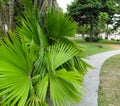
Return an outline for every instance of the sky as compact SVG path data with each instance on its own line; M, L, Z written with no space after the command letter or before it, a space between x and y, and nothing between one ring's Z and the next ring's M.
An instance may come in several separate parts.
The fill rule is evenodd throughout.
M65 13L67 10L66 7L67 9L67 4L69 4L74 0L57 0L57 1L59 5L63 10Z

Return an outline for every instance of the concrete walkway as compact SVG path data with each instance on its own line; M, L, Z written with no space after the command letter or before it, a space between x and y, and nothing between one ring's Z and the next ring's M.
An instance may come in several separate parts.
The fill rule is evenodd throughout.
M78 104L74 106L98 106L98 94L97 90L98 92L99 82L99 76L101 67L105 60L114 55L119 54L120 54L120 50L115 50L113 51L105 52L91 56L90 55L89 60L86 60L88 63L92 65L95 69L88 69L88 71L85 77L83 84L85 92L84 97L83 95L83 100Z

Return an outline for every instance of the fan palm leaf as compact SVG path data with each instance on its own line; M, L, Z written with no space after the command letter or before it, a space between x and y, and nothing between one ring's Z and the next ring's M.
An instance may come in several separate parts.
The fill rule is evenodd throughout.
M46 55L46 61L43 61L47 64L45 66L47 71L45 76L44 76L42 80L39 80L36 86L36 89L38 97L40 97L40 99L44 101L47 97L47 93L50 93L50 98L54 106L59 106L68 105L72 103L74 103L80 101L81 95L83 94L83 90L81 85L83 80L83 75L79 73L74 70L69 70L67 73L67 70L63 68L64 69L60 69L58 68L64 64L64 63L68 61L72 58L78 53L77 49L73 47L63 43L58 42L58 43L55 44L49 47L48 51Z
M41 27L39 23L39 19L38 21L37 16L33 15L33 12L32 11L28 11L26 14L26 12L22 15L24 15L24 19L23 17L18 27L17 28L17 33L24 38L26 42L30 45L32 45L44 47L48 46L48 43L47 38L45 34L45 32ZM38 10L35 11L38 12Z
M77 79L76 77L78 77L79 76L79 74L76 75L74 71L74 74L73 75L72 74L69 74L69 72L66 72L68 74L67 77L66 76L64 76L64 73L61 75L64 76L64 77L61 78L61 77L59 77L58 76L56 77L56 76L52 76L50 77L50 96L52 101L53 101L54 106L63 106L63 105L70 105L70 104L73 104L80 101L81 98L81 95L83 94L81 85L78 84L76 83L75 82L77 82L77 80L74 82L74 81L69 80L69 78L71 79L70 77L74 77L75 79ZM75 86L75 85L78 85L78 86ZM69 78L67 79L68 76ZM57 73L59 75L59 73ZM80 92L79 92L80 91Z
M50 48L50 54L51 52L50 57L50 59L52 63L52 66L54 64L53 68L56 68L64 63L74 56L78 53L78 50L69 45L62 43L58 42L60 43L57 43Z
M26 45L23 41L21 45L21 43L18 38L13 35L11 35L11 42L6 36L3 41L0 42L1 43L0 50L1 51L0 54L0 96L2 99L1 104L6 106L6 105L10 104L10 106L15 106L17 104L19 106L24 106L28 97L30 90L31 85L30 74L32 70L33 62L33 56L32 52L29 51Z
M55 12L54 13L53 9L50 9L46 14L46 18L45 22L47 34L51 39L55 39L63 36L74 36L76 33L76 27L77 29L76 25L70 17L59 11Z

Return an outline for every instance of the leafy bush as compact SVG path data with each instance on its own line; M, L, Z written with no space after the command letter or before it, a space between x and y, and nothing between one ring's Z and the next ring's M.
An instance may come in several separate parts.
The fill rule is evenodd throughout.
M93 42L99 42L97 41L101 40L101 38L96 36L97 37L92 37L92 39L89 38L91 37L85 37L85 41L88 42L90 42L90 40Z
M108 39L106 36L105 39Z
M118 41L120 41L120 39L115 40Z
M113 38L110 39L113 41L115 41L115 39Z

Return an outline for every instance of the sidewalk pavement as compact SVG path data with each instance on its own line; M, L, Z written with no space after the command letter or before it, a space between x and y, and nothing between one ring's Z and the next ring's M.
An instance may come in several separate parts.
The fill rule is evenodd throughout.
M104 52L99 54L93 55L89 57L89 60L86 60L86 62L93 66L95 69L88 69L88 71L86 75L84 80L83 85L85 92L85 93L82 100L79 104L75 105L76 106L98 106L98 96L99 80L99 76L101 67L105 60L114 55L120 54L120 50L113 50L115 51Z

